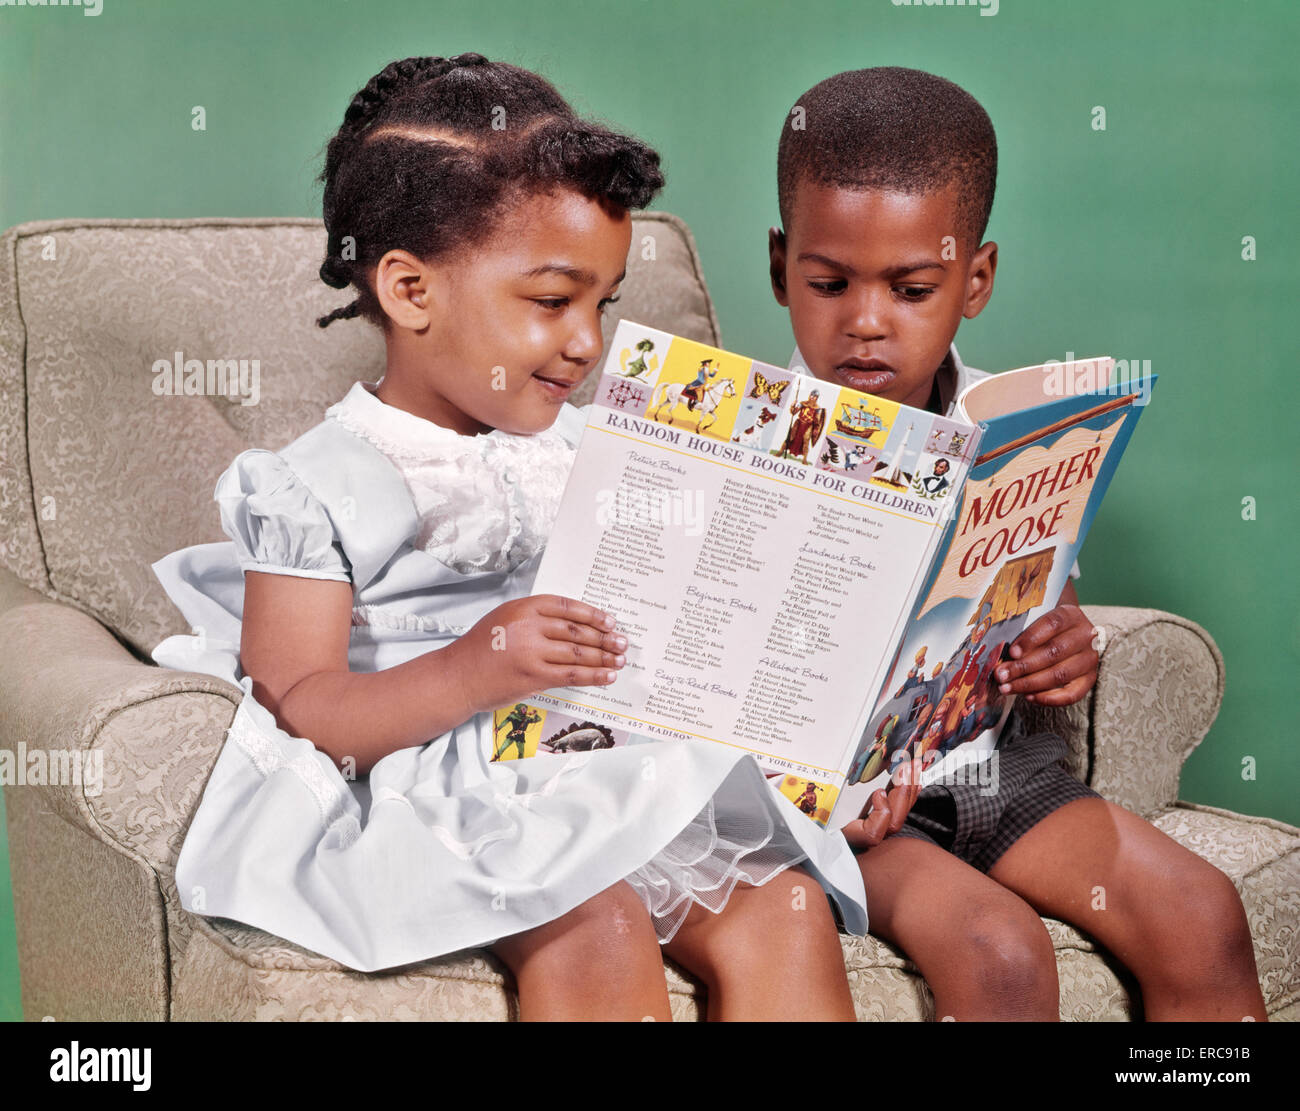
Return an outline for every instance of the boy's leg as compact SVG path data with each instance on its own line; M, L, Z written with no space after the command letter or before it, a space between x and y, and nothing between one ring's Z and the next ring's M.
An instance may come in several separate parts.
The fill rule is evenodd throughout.
M1055 1021L1058 1017L1058 981L1054 949L1038 913L1022 899L933 842L916 837L895 834L857 857L867 891L871 932L900 947L917 966L933 993L937 1019Z
M658 939L646 908L630 885L622 880L561 917L536 928L502 939L490 948L512 971L517 982L521 1021L641 1020L647 1017L671 1022L671 1014Z
M709 1020L856 1020L839 935L822 886L798 866L779 873L761 887L737 883L720 915L696 903L672 939L663 946L664 952L707 984Z
M1046 816L1015 841L989 870L989 876L1023 898L1040 912L1071 923L1099 940L1136 976L1141 986L1147 1020L1266 1018L1246 915L1233 884L1221 871L1129 811L1097 797L1073 800Z

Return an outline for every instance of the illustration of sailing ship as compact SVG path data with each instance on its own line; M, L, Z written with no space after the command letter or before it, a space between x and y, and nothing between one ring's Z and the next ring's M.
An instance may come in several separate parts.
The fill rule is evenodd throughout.
M882 430L884 426L877 409L873 408L869 413L866 409L863 400L857 400L852 407L847 403L842 406L842 417L835 420L836 428L841 434L869 442L874 433Z

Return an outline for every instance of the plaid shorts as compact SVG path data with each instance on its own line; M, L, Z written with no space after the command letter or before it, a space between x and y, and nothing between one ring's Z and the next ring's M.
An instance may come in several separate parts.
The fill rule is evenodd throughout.
M1069 750L1063 738L1050 733L1027 735L1020 715L1013 711L990 759L997 759L997 790L976 784L932 784L923 788L897 836L917 837L932 842L985 874L1017 839L1048 815L1074 799L1101 796L1072 776L1064 764Z

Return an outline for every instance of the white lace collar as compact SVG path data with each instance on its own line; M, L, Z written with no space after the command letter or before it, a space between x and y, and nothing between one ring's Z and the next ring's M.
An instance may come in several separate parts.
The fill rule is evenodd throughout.
M421 521L415 544L458 572L511 571L544 549L572 463L575 449L553 428L533 435L516 435L499 430L468 437L381 401L374 393L380 383L355 382L343 399L328 409L325 415L376 447L402 474Z

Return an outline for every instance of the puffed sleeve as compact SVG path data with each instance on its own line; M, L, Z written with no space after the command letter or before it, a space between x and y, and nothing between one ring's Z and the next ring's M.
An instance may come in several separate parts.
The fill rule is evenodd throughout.
M240 454L218 480L213 497L219 504L222 529L233 540L241 569L349 582L351 569L325 509L280 456L267 450L253 449Z

